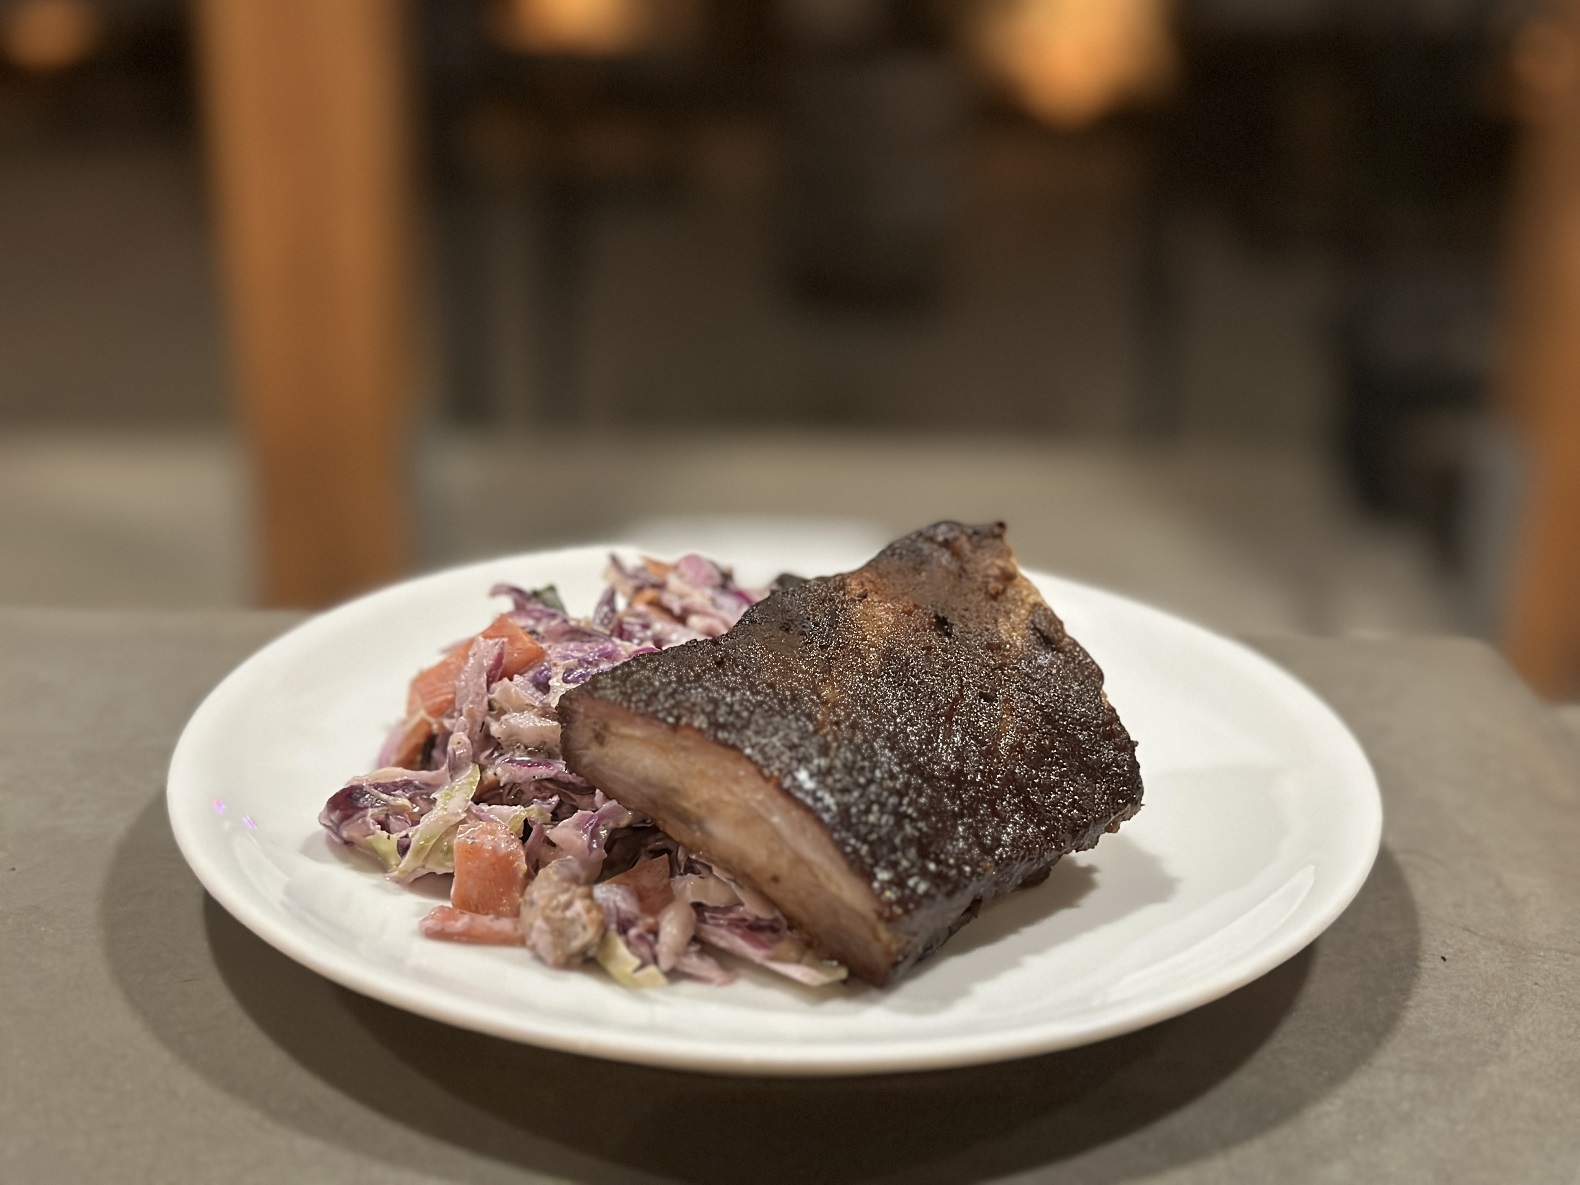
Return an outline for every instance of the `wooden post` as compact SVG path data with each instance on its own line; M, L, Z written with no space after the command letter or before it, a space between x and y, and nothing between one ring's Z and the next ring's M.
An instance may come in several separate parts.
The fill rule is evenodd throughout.
M389 579L403 571L408 560L406 442L413 367L411 190L405 8L399 0L197 0L197 21L218 234L226 275L241 419L256 472L261 514L263 595L271 605L320 606Z
M1554 696L1572 693L1580 682L1580 0L1562 0L1524 31L1516 44L1513 66L1526 128L1516 183L1508 317L1500 397L1504 408L1522 434L1529 462L1529 481L1510 585L1503 640L1507 657L1538 691Z

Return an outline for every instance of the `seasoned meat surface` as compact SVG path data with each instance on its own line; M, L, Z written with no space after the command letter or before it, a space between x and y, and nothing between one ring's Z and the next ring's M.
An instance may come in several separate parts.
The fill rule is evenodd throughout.
M785 585L751 609L728 634L635 658L590 680L560 701L567 765L766 895L808 936L866 980L882 984L946 937L982 903L1043 874L1061 855L1090 845L1140 808L1142 785L1133 742L1103 693L1101 670L1017 569L1001 524L970 526L944 522L901 538L857 571Z

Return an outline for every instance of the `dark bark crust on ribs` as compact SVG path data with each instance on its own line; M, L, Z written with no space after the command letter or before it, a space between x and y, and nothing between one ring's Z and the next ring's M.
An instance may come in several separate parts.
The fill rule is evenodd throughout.
M1133 742L1103 694L1101 671L1016 567L1001 524L973 527L941 522L893 543L860 570L786 586L752 608L727 635L630 660L568 694L562 702L567 762L597 782L599 767L593 730L597 702L704 737L741 754L824 827L856 877L872 891L878 923L893 937L882 957L892 973L947 937L968 910L1035 877L1068 851L1086 848L1140 808L1142 788ZM817 939L817 918L789 916ZM664 802L641 804L664 824ZM858 968L866 979L888 977Z

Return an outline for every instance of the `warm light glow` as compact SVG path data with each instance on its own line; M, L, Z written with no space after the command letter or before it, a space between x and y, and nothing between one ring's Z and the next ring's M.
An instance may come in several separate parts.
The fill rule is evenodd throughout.
M1525 118L1541 119L1555 113L1572 93L1580 76L1580 43L1565 24L1551 17L1540 17L1527 22L1514 37L1510 49L1510 72L1514 86L1514 101Z
M653 8L643 0L502 0L493 8L491 30L499 44L518 52L593 57L620 56L645 48L654 35Z
M987 8L979 32L979 47L985 62L1032 114L1063 128L1083 126L1126 103L1162 91L1172 79L1177 61L1168 26L1167 0L1003 0Z
M15 67L34 74L55 73L78 64L96 48L101 36L101 20L98 10L86 0L23 0L0 14L0 52Z

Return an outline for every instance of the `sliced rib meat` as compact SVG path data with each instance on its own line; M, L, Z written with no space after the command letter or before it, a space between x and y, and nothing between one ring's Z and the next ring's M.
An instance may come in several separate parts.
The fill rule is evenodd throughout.
M1139 809L1143 790L1133 742L1104 694L1101 670L1019 571L1000 524L973 527L943 522L898 540L856 572L781 585L725 635L634 658L568 693L559 704L567 765L626 806L651 814L664 831L767 896L802 933L869 983L884 984L946 938L983 903L1043 874L1064 853L1090 847Z

